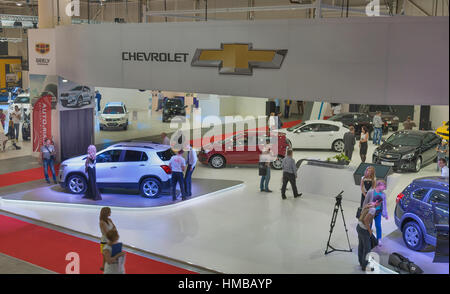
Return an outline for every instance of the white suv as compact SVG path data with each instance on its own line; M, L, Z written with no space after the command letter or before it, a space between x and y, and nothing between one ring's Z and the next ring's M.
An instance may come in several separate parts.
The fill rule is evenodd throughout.
M150 198L156 198L160 196L162 191L170 189L171 171L169 165L169 161L174 154L170 146L158 144L150 142L127 142L115 144L97 153L96 168L97 184L99 188L118 187L139 190L142 196ZM87 186L87 173L85 173L85 161L87 156L85 155L63 161L60 167L59 178L61 186L74 194L82 194L86 192Z
M123 102L110 102L109 104L108 102L100 115L100 130L108 128L123 128L123 130L127 130L129 121L129 114Z

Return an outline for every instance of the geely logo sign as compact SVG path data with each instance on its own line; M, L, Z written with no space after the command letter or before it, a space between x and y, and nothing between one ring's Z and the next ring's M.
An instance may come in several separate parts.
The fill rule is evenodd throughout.
M50 50L50 44L42 43L37 43L35 46L36 53L37 52L41 54L47 54Z
M197 67L218 67L220 74L252 75L254 68L280 69L288 50L270 50L252 49L252 44L221 44L221 49L197 49L192 60L191 65Z

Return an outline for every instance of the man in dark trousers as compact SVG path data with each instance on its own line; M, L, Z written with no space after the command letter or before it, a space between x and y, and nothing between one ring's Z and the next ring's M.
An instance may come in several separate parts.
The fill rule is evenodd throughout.
M183 200L187 199L186 198L185 192L184 177L183 173L186 167L186 163L184 158L183 157L183 153L184 153L183 149L182 149L178 151L177 155L174 156L170 159L169 166L171 168L172 172L171 186L172 190L172 197L173 201L176 201L177 197L176 193L176 189L177 183L179 183L182 199Z
M196 151L190 146L188 145L187 159L186 158L187 164L187 166L185 176L185 181L186 197L188 197L192 196L192 175L196 166L198 160Z
M297 172L297 168L295 162L293 158L293 152L290 148L287 152L287 156L283 159L282 163L283 177L283 182L281 191L282 195L282 199L287 199L285 194L286 190L287 183L290 182L294 194L294 198L300 197L303 194L299 194L297 190L296 184Z
M99 91L97 91L99 90L95 91L95 97L97 101L97 111L100 112L101 110L101 99L102 97Z
M354 146L356 143L355 134L355 130L353 126L349 126L349 131L345 133L343 138L344 142L344 152L345 154L349 159L351 162L353 152L354 150Z

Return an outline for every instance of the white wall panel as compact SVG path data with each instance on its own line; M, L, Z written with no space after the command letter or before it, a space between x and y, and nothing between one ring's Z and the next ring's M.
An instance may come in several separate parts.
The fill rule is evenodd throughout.
M103 87L115 87L153 89L251 97L280 98L300 97L307 101L325 101L347 103L396 104L401 105L421 104L448 105L448 49L448 17L393 17L389 18L369 18L236 22L124 24L81 25L57 28L57 61L59 75L81 83L87 83ZM289 51L281 69L255 69L252 76L219 75L217 68L205 68L191 67L190 62L197 48L219 48L220 43L233 43L238 42L253 43L254 48L269 49L288 49ZM188 63L129 62L121 60L121 51L164 52L189 52Z

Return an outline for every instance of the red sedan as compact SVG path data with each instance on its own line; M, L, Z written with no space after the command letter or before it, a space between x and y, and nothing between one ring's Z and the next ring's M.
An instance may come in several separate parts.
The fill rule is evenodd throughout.
M284 133L278 132L271 138L268 137L265 132L245 131L236 134L223 140L208 144L203 147L198 156L199 161L205 164L209 164L212 168L222 168L226 166L226 164L258 164L261 151L265 148L269 147L277 158L271 164L274 169L281 170L281 162L285 155L288 145L286 141L286 137ZM271 143L267 140L271 139Z

